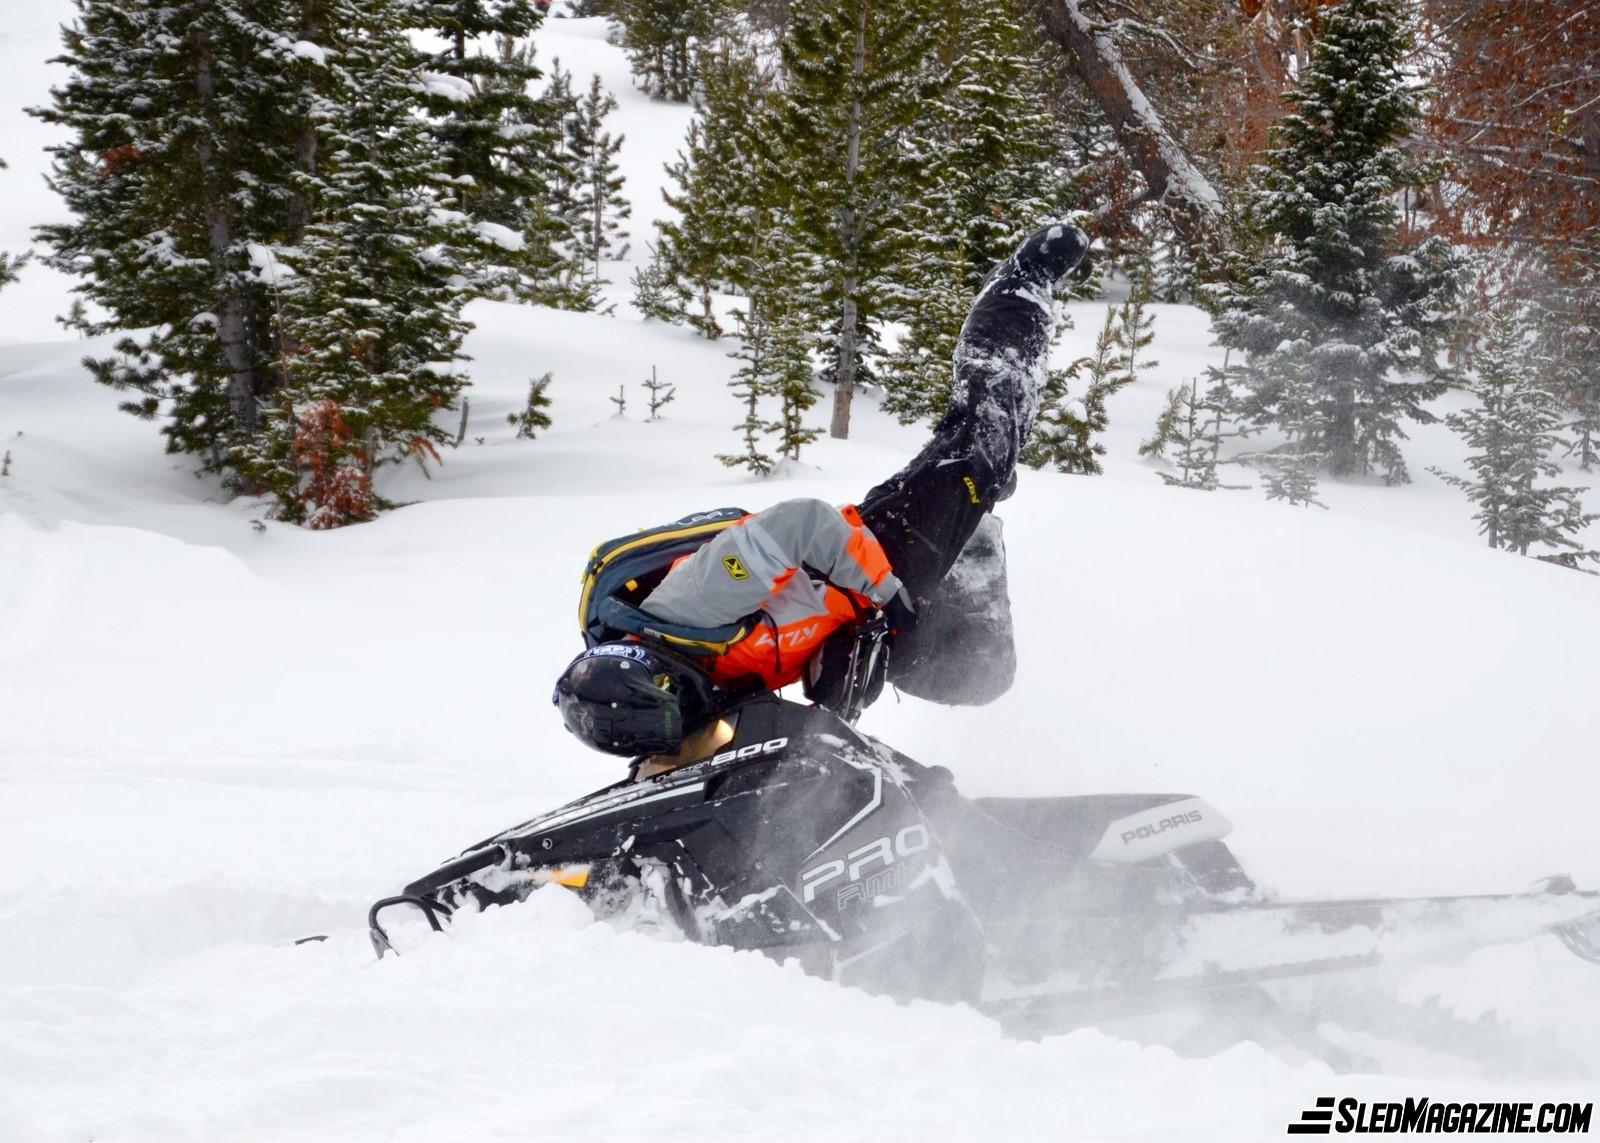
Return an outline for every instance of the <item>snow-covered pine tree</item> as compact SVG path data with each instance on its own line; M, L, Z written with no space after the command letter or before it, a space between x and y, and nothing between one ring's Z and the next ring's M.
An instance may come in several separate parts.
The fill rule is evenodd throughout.
M271 298L252 255L269 252L286 234L285 205L292 197L296 66L318 49L293 42L282 30L296 25L290 5L266 0L78 0L78 21L62 31L68 78L33 115L67 129L69 139L55 147L51 184L72 212L72 220L40 227L48 265L79 278L75 291L109 315L96 329L130 330L113 355L89 362L95 379L135 396L121 407L147 419L162 415L168 451L197 454L204 468L241 483L231 450L258 432L261 404L274 386Z
M647 395L648 421L656 421L661 419L660 413L663 407L675 399L676 386L659 379L656 366L652 365L650 378L641 381Z
M1140 454L1158 460L1168 460L1166 449L1174 449L1170 461L1177 473L1162 471L1157 473L1167 485L1211 491L1221 488L1242 488L1242 485L1226 485L1220 482L1221 447L1224 439L1244 435L1228 426L1232 399L1227 368L1208 367L1206 390L1202 393L1198 379L1169 392L1167 406L1158 419L1154 435L1139 447Z
M30 258L31 254L26 252L20 255L13 256L4 251L0 251L0 288L15 281L17 277L17 272ZM4 160L0 158L0 170L7 168Z
M530 380L529 394L522 409L507 416L507 423L517 428L515 437L519 439L534 439L538 431L551 427L552 422L548 410L552 403L547 391L552 381L552 373L548 371L541 376Z
M1400 144L1418 109L1419 94L1403 63L1410 46L1406 20L1395 0L1342 0L1320 10L1321 28L1298 88L1288 96L1292 108L1274 130L1272 146L1248 196L1246 215L1263 246L1214 322L1221 343L1246 355L1238 371L1244 390L1243 413L1256 424L1284 423L1286 392L1304 359L1313 404L1320 418L1307 448L1323 455L1334 475L1362 474L1380 467L1390 483L1409 479L1400 447L1405 420L1432 421L1425 403L1442 390L1445 374L1438 350L1451 321L1465 273L1464 259L1443 239L1420 241L1400 231L1395 192L1416 179Z
M765 450L763 436L768 427L761 417L761 402L769 387L772 326L760 306L753 304L735 314L739 345L730 355L740 363L728 383L744 409L744 417L733 428L740 434L740 452L718 454L716 459L729 468L744 468L758 476L767 476L774 467L774 459Z
M1470 477L1429 469L1448 483L1463 490L1477 508L1474 517L1489 546L1526 555L1534 545L1552 548L1568 563L1576 556L1590 556L1575 537L1593 517L1582 512L1580 488L1540 483L1560 476L1561 468L1552 458L1555 450L1568 444L1560 434L1562 415L1560 398L1536 383L1534 371L1528 364L1529 336L1521 316L1511 305L1503 305L1493 316L1475 362L1477 374L1469 388L1477 403L1463 413L1449 415L1444 420L1472 450L1467 459Z
M623 45L629 55L631 68L644 90L659 99L685 103L691 98L696 84L696 52L698 47L707 47L720 31L729 15L730 5L723 0L620 0L618 16L623 26Z
M762 389L777 401L777 416L765 426L774 437L773 445L781 459L798 460L803 447L821 436L820 428L807 424L806 416L822 396L815 385L814 349L816 345L814 317L819 305L811 291L819 279L810 252L803 248L793 230L779 216L759 238L763 260L750 291L750 305L760 311L769 325Z
M835 384L831 435L848 436L852 398L858 382L872 378L877 323L883 318L904 260L906 206L924 179L921 156L908 144L919 115L946 90L947 77L937 58L944 20L959 17L949 7L920 0L886 6L876 0L807 0L793 5L780 48L786 83L779 95L773 151L781 172L782 207L798 243L818 276L814 294L820 308L808 316L808 324L831 335L824 375Z
M606 118L618 107L614 97L603 91L599 75L593 75L589 92L578 102L575 113L565 123L565 149L576 175L572 219L578 247L594 282L600 284L600 260L625 258L628 252L627 233L620 223L631 215L631 207L622 192L624 177L620 174L616 156L624 143L624 135L613 136L606 128Z
M817 277L791 231L777 218L763 232L754 236L751 247L760 249L761 261L752 261L747 306L734 314L740 330L740 344L729 355L741 363L729 384L744 407L744 418L733 428L741 434L742 451L718 456L729 467L742 466L759 475L766 475L777 463L767 450L776 450L778 459L797 460L803 447L820 437L821 429L806 424L806 415L821 396L814 383L813 350L816 340L809 315L815 311L815 301L805 293ZM776 419L766 420L760 415L764 402L777 404Z
M1122 307L1107 307L1104 322L1091 354L1079 359L1065 370L1050 370L1032 436L1022 450L1021 461L1037 469L1049 465L1064 473L1097 474L1103 471L1098 458L1105 453L1104 445L1094 439L1108 424L1106 401L1112 393L1133 381L1128 353L1119 340L1119 330L1128 320L1119 316ZM1081 383L1082 397L1072 397L1072 391Z
M816 387L811 353L814 337L802 311L780 308L774 316L769 355L771 388L778 401L778 417L767 426L775 436L775 446L781 458L798 461L803 447L820 438L823 429L807 423L806 415L822 396Z
M583 172L567 144L567 124L579 115L580 99L573 87L571 75L556 57L551 63L545 88L539 97L539 129L527 137L528 148L537 152L545 167L546 185L542 199L528 203L525 230L550 269L525 297L541 303L575 311L592 312L600 305L600 290L591 273L582 245L583 213L581 202Z
M1158 419L1155 435L1140 446L1140 453L1153 459L1167 460L1166 449L1174 449L1170 462L1177 472L1159 471L1158 475L1166 485L1210 491L1223 487L1218 476L1221 412L1208 407L1198 392L1198 382L1192 381L1169 392L1167 407Z
M411 0L413 26L428 33L437 50L419 55L424 81L422 104L445 166L445 205L467 215L477 232L480 266L475 276L477 288L489 296L509 295L555 307L585 311L594 309L595 293L586 283L581 257L575 253L572 229L564 217L564 192L575 182L572 159L563 150L563 122L572 104L570 89L554 78L544 98L531 93L530 84L541 77L531 36L543 18L528 0Z
M307 479L306 458L315 452L323 469L339 470L342 489L370 487L374 467L410 456L437 459L436 445L451 438L434 414L451 407L467 380L454 365L467 324L459 314L467 295L456 282L472 261L468 235L440 212L437 193L443 165L426 124L410 110L419 77L407 36L410 15L401 0L328 0L332 33L327 59L326 105L338 111L320 119L322 155L316 190L318 210L292 259L296 275L283 291L285 342L293 348L284 389L277 397L267 441L249 460L276 495L278 516L326 528L363 519L379 504L375 496L325 499L318 481ZM318 411L309 427L307 409Z
M676 210L676 218L661 222L659 247L665 276L670 280L691 325L708 338L720 336L721 328L709 306L713 291L749 292L766 257L760 247L777 193L776 178L770 167L769 92L753 53L724 44L715 51L702 52L699 68L702 85L695 98L696 114L689 130L685 150L666 168L678 189L664 191L666 202Z
M515 229L518 215L527 202L543 195L548 174L521 144L524 138L541 134L540 106L527 87L540 76L530 45L519 46L540 24L542 16L528 0L409 0L412 26L431 35L437 50L418 52L425 86L420 98L441 158L449 190L445 203L477 220Z
M1293 506L1314 505L1327 508L1317 497L1317 472L1324 458L1317 445L1324 437L1323 417L1310 386L1306 362L1308 346L1301 345L1299 358L1290 357L1282 393L1278 424L1286 440L1276 448L1250 458L1262 468L1262 482L1268 500L1284 500ZM1290 354L1295 347L1286 345L1285 352Z
M568 74L555 62L544 92L535 97L527 92L528 79L541 73L535 62L534 43L499 34L493 42L498 65L471 76L475 106L498 122L495 139L481 155L495 168L492 180L468 172L466 182L450 180L452 202L471 217L479 234L482 265L478 272L478 288L490 296L507 295L558 308L587 312L596 308L599 293L589 274L573 228L575 163L564 147L566 119L578 108Z
M1115 340L1121 354L1128 385L1136 382L1141 371L1153 368L1160 364L1157 360L1140 356L1154 343L1154 314L1148 310L1153 298L1154 275L1147 266L1131 281L1129 297L1117 309Z
M1169 448L1185 449L1194 438L1197 425L1195 383L1190 382L1168 391L1165 406L1159 414L1151 437L1140 444L1138 451L1140 455L1159 462L1168 461L1167 452Z
M684 319L683 300L674 289L659 244L647 243L650 255L645 265L636 269L629 280L634 289L633 305L644 318L673 323Z
M1534 295L1531 306L1536 335L1533 347L1540 383L1566 403L1570 418L1565 426L1571 435L1569 454L1576 457L1585 473L1600 463L1600 266L1578 259L1555 270L1555 281Z
M955 343L970 303L991 270L1031 226L1058 213L1071 181L1060 160L1062 142L1056 121L1047 109L1042 66L1014 0L977 0L961 7L960 19L948 21L942 54L952 56L948 87L922 113L909 143L920 157L921 178L910 190L905 226L909 241L898 272L899 289L890 309L907 331L880 371L886 410L896 412L903 422L941 414L948 403Z

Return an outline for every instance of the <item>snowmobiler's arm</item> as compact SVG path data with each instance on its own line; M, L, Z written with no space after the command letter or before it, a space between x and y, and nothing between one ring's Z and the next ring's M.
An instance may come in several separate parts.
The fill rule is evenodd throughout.
M729 623L763 609L791 578L809 568L821 573L829 582L880 607L900 590L900 581L894 574L880 544L852 508L839 509L818 499L800 498L781 502L725 530L668 573L664 580L640 605L645 612L671 622L705 626Z

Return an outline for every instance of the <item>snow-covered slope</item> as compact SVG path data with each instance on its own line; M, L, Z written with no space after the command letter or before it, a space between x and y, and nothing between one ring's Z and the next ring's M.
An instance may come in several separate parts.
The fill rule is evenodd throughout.
M1093 1031L1019 1044L972 1011L851 994L757 957L592 924L574 899L551 891L375 963L362 928L365 905L480 836L612 778L612 764L570 742L547 705L548 686L578 645L573 613L578 566L596 540L701 507L765 504L795 493L848 501L909 457L921 438L861 404L855 440L819 443L778 479L752 482L713 459L734 444L725 347L637 320L477 303L469 439L440 470L392 472L386 493L415 503L370 525L318 534L258 521L260 504L223 501L77 365L93 344L52 340L60 290L36 269L1 305L0 390L0 643L0 1141L958 1138L1229 1139L1279 1133L1316 1096L1581 1099L1600 1070L1600 1040L1590 1028L1600 977L1547 940L1391 980L1402 997L1467 1022L1491 1013L1490 1050L1439 1055L1381 1045L1382 1028L1335 1033L1386 1061L1390 1074L1336 1079L1246 1044L1194 1061ZM1026 472L1005 514L1021 643L1018 687L990 709L953 710L885 699L863 726L927 762L947 764L970 794L1192 789L1236 821L1232 842L1252 873L1286 895L1514 890L1555 871L1600 885L1592 821L1600 581L1483 549L1462 502L1423 470L1460 459L1447 433L1418 433L1412 487L1325 486L1329 512L1268 505L1255 491L1204 495L1164 488L1134 452L1167 390L1214 358L1201 314L1161 306L1153 374L1114 399L1107 475L1096 480ZM540 58L602 75L622 99L637 246L686 116L631 92L622 59L593 21L548 22ZM39 101L46 27L68 8L52 1L7 21L8 105ZM551 369L556 428L533 443L513 440L503 417ZM653 366L680 390L662 422L643 422L641 380ZM5 106L6 181L35 180L41 162L18 142ZM18 249L18 212L54 209L30 194L6 201L1 247ZM1100 310L1083 304L1061 356L1080 353ZM631 395L628 419L610 415L619 384Z

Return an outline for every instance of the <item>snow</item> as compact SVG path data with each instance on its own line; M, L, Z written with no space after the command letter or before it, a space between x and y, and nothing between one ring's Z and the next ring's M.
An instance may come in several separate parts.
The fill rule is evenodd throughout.
M524 248L525 242L522 236L506 226L486 221L480 221L475 224L476 231L485 239L509 251L518 251Z
M299 58L309 60L320 65L326 65L327 51L319 45L305 40L296 40L290 46L290 51Z
M441 97L454 102L464 102L472 99L472 88L470 82L462 78L441 73L423 71L421 75L424 90L427 94Z
M283 262L274 250L262 244L251 242L246 244L246 251L252 267L260 281L269 285L281 285L296 275L293 267Z
M579 646L572 614L578 568L597 540L703 508L807 495L848 502L906 461L923 439L859 399L851 441L819 440L775 482L754 481L718 465L738 416L725 345L652 322L479 301L471 309L471 416L464 445L427 476L413 463L386 471L383 493L407 506L360 527L315 534L263 520L262 502L225 499L81 368L115 339L65 340L50 318L67 307L66 279L34 264L0 302L0 446L12 459L0 487L0 1122L5 1143L555 1139L1217 1139L1275 1137L1317 1097L1591 1100L1600 1048L1592 1023L1600 977L1548 938L1394 976L1388 986L1452 1037L1426 1048L1399 1041L1384 1018L1327 1022L1328 1036L1380 1061L1381 1071L1344 1077L1247 1041L1195 1060L1100 1029L1021 1043L967 1008L869 998L761 958L593 923L574 897L550 887L523 906L460 918L446 938L397 924L398 956L375 961L363 930L366 906L475 840L614 779L616 766L565 736L546 701L551 681ZM1517 890L1556 871L1597 886L1593 696L1600 692L1600 580L1483 548L1466 501L1425 471L1461 466L1462 448L1443 426L1420 427L1406 448L1416 485L1323 482L1328 512L1296 512L1250 492L1202 494L1164 487L1136 452L1171 389L1221 359L1199 310L1156 305L1156 369L1111 399L1104 477L1024 473L1004 513L1019 644L1018 685L993 707L953 709L886 697L862 727L924 762L949 766L970 795L1179 790L1203 796L1236 824L1230 842L1256 877L1286 897ZM548 20L539 51L616 92L636 238L660 211L660 164L679 147L688 113L636 93L599 20ZM52 25L72 8L56 0L20 9L0 34L9 62L0 120L8 161L0 247L16 251L60 206L36 189L47 133L13 109L43 100ZM504 421L548 369L555 427L526 442ZM1081 302L1055 363L1086 353L1104 310ZM660 422L644 422L641 383L653 367L679 394ZM629 265L611 264L611 298L625 303ZM607 401L622 384L632 398L622 419Z

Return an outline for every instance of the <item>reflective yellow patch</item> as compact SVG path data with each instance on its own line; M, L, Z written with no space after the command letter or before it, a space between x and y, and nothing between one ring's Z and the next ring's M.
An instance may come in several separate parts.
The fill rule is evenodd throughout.
M974 480L969 476L963 476L962 480L968 491L971 504L979 504L981 501Z
M730 555L722 559L722 563L729 576L735 580L743 580L749 577L749 573L737 556Z

